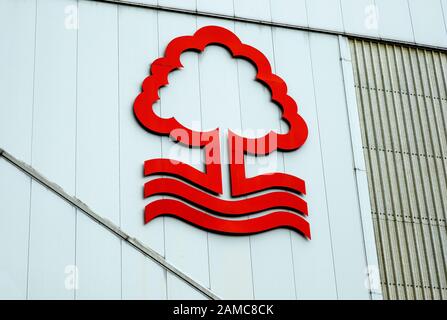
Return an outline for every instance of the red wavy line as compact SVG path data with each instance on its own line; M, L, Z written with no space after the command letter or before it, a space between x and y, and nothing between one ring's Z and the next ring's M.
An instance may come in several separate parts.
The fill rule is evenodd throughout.
M293 194L286 192L272 192L249 198L232 201L214 197L181 181L168 178L159 178L147 182L144 187L144 196L146 197L163 194L177 197L202 208L218 214L240 216L263 211L274 208L280 208L292 210L303 214L307 216L308 212L307 204L304 200Z
M174 164L172 159L151 159L144 162L144 175L147 176L161 174L171 175L186 180L195 185L201 188L216 194L222 194L222 184L220 164L207 164L207 172L203 172L187 164L180 161Z
M216 217L210 215L197 209L191 207L177 200L167 199L162 199L149 203L145 209L145 224L160 216L171 216L180 219L209 231L235 235L246 235L258 233L282 227L293 229L311 239L309 223L300 216L289 212L279 211L267 214L263 216L245 220L235 220L223 219Z

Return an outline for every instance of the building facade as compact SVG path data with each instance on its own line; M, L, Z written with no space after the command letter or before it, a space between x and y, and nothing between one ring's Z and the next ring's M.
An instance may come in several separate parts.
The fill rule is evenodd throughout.
M436 299L447 298L447 170L447 1L443 0L224 0L220 1L186 0L109 1L87 0L0 0L0 298L7 299ZM144 88L143 83L158 58L165 57L167 45L180 36L192 36L207 25L225 28L245 44L257 49L266 58L272 74L281 78L307 127L308 137L299 148L243 157L246 177L266 176L274 172L304 180L307 192L298 196L306 202L311 237L290 228L276 228L259 233L239 235L218 233L171 216L161 216L145 222L145 205L177 197L168 191L146 198L142 186L158 177L144 176L144 161L162 158L180 161L201 172L206 172L204 148L190 148L145 128L134 115L134 102ZM249 138L260 138L270 131L285 136L294 126L284 117L284 106L275 99L275 82L269 87L259 79L260 66L214 42L201 52L191 50L181 53L181 67L168 75L168 84L160 89L152 108L161 119L175 118L186 127L203 132L219 127L222 194L213 198L225 203L269 196L268 190L240 197L232 196L230 149L227 144L229 130ZM251 223L262 214L256 211L253 216L237 218L238 223Z

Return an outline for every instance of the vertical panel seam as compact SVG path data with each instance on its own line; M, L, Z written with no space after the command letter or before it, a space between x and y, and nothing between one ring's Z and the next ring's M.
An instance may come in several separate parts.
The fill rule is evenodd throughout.
M357 119L352 119L354 118L351 112L354 112L357 106L351 105L356 103L349 98L347 80L349 79L346 72L348 72L347 67L350 67L349 70L353 71L352 63L347 51L346 55L342 49L343 43L346 45L346 50L349 50L348 39L339 35L338 40L339 45L340 65L342 74L346 111L346 115L348 119L349 128L350 144L352 151L353 173L357 195L357 207L360 214L360 218L363 242L363 251L366 264L368 267L372 259L373 260L377 260L370 256L375 253L369 252L368 247L366 233L367 231L365 227L366 219L366 214L371 214L362 211L362 198L360 192L357 168L358 166L356 152L361 152L361 141L359 145L355 143L354 136L355 135L353 121L359 120L357 115ZM372 286L370 280L369 295L372 300ZM354 90L353 83L351 83L351 90Z
M341 16L342 28L342 30L346 33L347 31L346 30L344 18L344 12L342 2L342 0L337 0L338 2L339 7Z
M157 56L160 56L160 27L159 12L157 9L156 13L157 21ZM165 223L166 219L165 217L161 217L163 222L162 224L163 228L163 257L166 258L166 227ZM165 268L164 270L165 278L165 292L166 298L167 300L169 296L168 287L168 272ZM160 156L164 155L163 154L163 141L161 137L160 139ZM163 100L159 99L160 109L160 116L162 113L162 101Z
M238 89L239 112L240 114L240 121L241 133L243 130L243 115L242 111L241 94L240 77L239 66L240 60L236 60L237 79ZM249 247L250 259L251 279L252 285L252 296L254 300L255 298L255 289L253 267L253 254L251 236L248 236ZM236 23L234 20L234 31L236 34Z
M297 299L297 293L296 280L295 269L294 258L292 240L292 231L288 230L289 235L290 249L291 251L292 267L293 283L294 287L295 299ZM277 30L272 28L274 27L270 27L271 40L273 55L273 69L276 74L277 74L276 65L276 56L274 40L274 31ZM282 160L283 168L283 172L286 173L286 168L285 157L283 153L279 151L278 155L281 156ZM283 133L284 132L281 119L280 117L279 122L279 128L281 133Z
M406 0L407 5L410 17L410 22L413 36L413 40L416 44L416 38L414 26L413 20L413 16L410 4L410 0Z
M38 5L36 0L35 3L34 39L33 66L33 84L32 97L31 120L31 130L30 153L30 163L32 166L33 156L33 151L34 129L34 119L35 97L35 93L36 71L36 58L37 36L37 13ZM28 227L28 234L27 257L27 262L26 285L26 299L29 299L29 282L30 260L30 252L31 234L31 230L32 200L32 189L33 182L31 178L30 180L29 208Z
M443 17L445 32L446 30L446 36L447 34L447 20L446 20L447 18L444 12L444 5L442 0L438 0L440 1L441 11Z
M304 5L305 9L306 19L307 27L310 27L309 18L309 13L307 1L309 0L304 0Z
M200 130L203 131L203 115L202 94L201 76L200 61L200 54L196 54L197 58L198 80L198 92L199 101L200 123ZM211 290L211 277L210 258L209 237L209 232L205 230L206 236L207 255L208 277L208 286ZM198 18L196 15L195 20L195 24L196 22L195 28L197 32L198 26ZM197 0L196 1L196 6L197 4ZM222 159L219 160L222 162Z
M79 59L79 0L76 0L76 9L77 7L76 16L76 71L75 80L76 84L75 93L76 91L75 98L75 152L74 167L75 171L74 176L74 193L77 197L77 164L78 140L78 81ZM74 254L75 276L75 284L79 283L78 282L77 261L77 231L78 213L78 209L74 208L75 213L74 240ZM73 295L74 301L77 297L77 287L76 285Z
M309 27L309 20L308 13L307 0L304 0L305 13L306 17L306 26Z
M377 4L377 0L372 0L372 3L374 7L374 13L377 20L377 30L376 28L378 38L381 39L382 37L380 23L380 13L379 8Z
M330 237L330 243L332 259L333 270L334 278L334 282L336 293L337 299L339 298L339 294L337 278L336 270L335 265L335 259L333 241L333 236L332 232L328 201L327 192L326 175L322 150L321 141L320 125L318 111L318 102L315 84L315 77L312 51L311 38L307 33L308 41L308 47L310 55L310 62L311 66L313 87L315 104L316 108L316 114L317 130L320 143L319 144L322 172L324 184L324 192L327 215L329 233Z
M116 31L117 43L117 89L117 111L118 133L118 199L119 223L119 227L122 228L122 212L121 189L121 122L120 111L121 107L120 94L120 7L118 4L116 7L116 15L117 27ZM123 243L120 239L120 287L121 301L123 298Z

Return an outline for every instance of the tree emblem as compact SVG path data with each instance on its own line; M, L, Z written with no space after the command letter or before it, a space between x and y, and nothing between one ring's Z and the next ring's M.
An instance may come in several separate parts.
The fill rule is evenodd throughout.
M142 91L137 97L134 104L134 114L141 125L151 133L170 137L176 141L188 147L203 148L206 156L204 172L182 162L174 162L169 159L152 159L144 162L144 176L163 175L173 176L177 179L167 177L152 179L144 185L144 196L169 195L176 199L161 199L150 202L145 208L145 224L160 216L172 216L209 231L235 235L252 234L282 227L290 228L310 238L310 224L303 218L308 215L307 203L299 196L306 193L304 181L297 177L282 173L263 174L253 177L246 177L244 158L245 154L264 156L276 150L288 152L298 149L307 139L308 131L306 123L298 113L297 103L287 94L287 87L284 81L273 73L269 61L261 52L253 47L242 43L236 35L225 28L214 26L200 28L193 36L183 36L173 39L167 46L164 57L158 58L152 63L149 76L143 81ZM259 138L250 138L239 135L229 130L228 134L230 182L232 198L250 195L246 199L226 200L219 197L222 192L222 168L220 150L219 128L205 132L192 130L177 121L175 117L163 118L154 112L153 105L159 98L158 92L161 87L167 86L169 73L182 67L179 56L186 51L202 52L207 46L212 44L222 46L229 50L233 57L247 60L257 68L256 79L265 85L271 92L271 99L282 111L281 117L289 126L288 132L283 134L271 131ZM272 209L276 210L258 217L242 220L234 218ZM283 189L258 195L252 194L271 189Z

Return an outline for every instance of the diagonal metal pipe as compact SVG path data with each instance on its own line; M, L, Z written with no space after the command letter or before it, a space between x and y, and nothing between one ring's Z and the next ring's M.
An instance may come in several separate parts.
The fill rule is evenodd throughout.
M151 259L159 265L179 278L212 300L220 300L221 298L210 290L202 285L167 261L165 258L153 250L125 232L112 222L104 218L90 209L87 205L77 198L72 196L67 193L59 186L55 183L50 181L31 166L19 160L0 147L0 158L3 158L18 169L37 181L63 199L111 232L116 236L130 245Z

